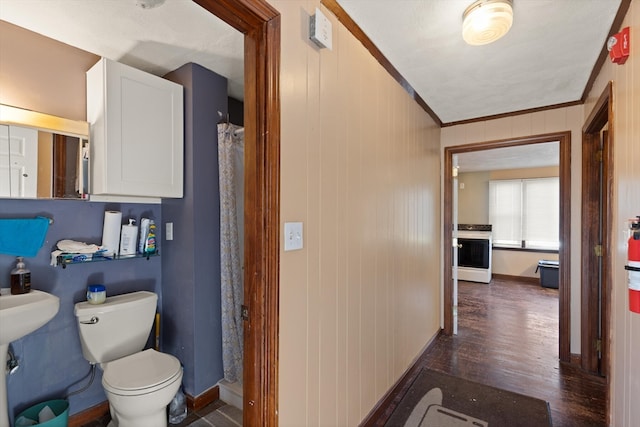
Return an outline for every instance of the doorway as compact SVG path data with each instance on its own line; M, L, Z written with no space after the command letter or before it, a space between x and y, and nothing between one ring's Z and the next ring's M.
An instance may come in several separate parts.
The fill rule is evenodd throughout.
M561 267L559 271L559 280L561 284L559 292L559 360L566 362L570 361L570 266L571 243L570 238L570 209L571 205L570 180L570 131L520 138L446 147L444 153L444 171L453 171L453 159L455 155L491 149L559 141L559 188L561 202L559 219L560 225L559 235L561 244L559 251L559 261ZM453 267L452 257L444 256L444 334L452 335L454 328L454 288L452 271ZM448 177L444 180L444 213L443 217L444 227L443 254L451 253L453 225L452 211L454 200L453 180Z
M583 126L582 147L582 224L593 224L589 227L582 226L582 249L581 258L582 270L581 289L582 293L581 312L582 333L581 338L581 366L586 371L607 378L609 371L609 341L610 297L612 282L611 268L612 262L612 240L613 232L611 226L613 218L612 210L613 171L613 85L610 81Z
M244 300L247 310L244 328L243 425L254 426L276 426L278 402L278 332L279 262L280 103L279 98L280 34L280 14L265 2L260 0L193 0L199 5L244 34L245 94L244 106L245 128L245 276Z

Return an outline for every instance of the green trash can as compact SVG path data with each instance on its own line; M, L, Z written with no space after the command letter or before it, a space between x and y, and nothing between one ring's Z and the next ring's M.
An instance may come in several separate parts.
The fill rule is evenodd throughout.
M67 400L59 399L61 400L51 400L37 404L23 411L15 418L14 422L16 426L19 426L18 422L21 417L33 420L37 422L39 417L38 416L39 412L47 405L53 412L56 417L43 423L34 424L40 427L68 427L68 420L69 404Z

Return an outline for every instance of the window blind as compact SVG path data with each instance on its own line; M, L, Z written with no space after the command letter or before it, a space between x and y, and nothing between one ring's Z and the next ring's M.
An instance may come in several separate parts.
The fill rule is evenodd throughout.
M557 250L559 246L559 177L548 178L509 180L493 180L489 182L489 218L493 228L493 242L494 246Z

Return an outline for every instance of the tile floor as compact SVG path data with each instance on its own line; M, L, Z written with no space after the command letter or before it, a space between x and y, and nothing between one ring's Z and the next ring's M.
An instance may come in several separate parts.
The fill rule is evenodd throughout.
M170 427L242 427L242 411L239 409L220 400L218 400L197 411L189 411L187 418L179 424L167 424ZM107 415L100 419L84 425L83 427L106 427L111 418Z

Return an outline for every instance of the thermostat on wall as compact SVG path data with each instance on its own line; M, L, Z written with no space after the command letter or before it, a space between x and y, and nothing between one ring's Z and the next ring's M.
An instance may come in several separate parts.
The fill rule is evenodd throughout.
M317 8L315 14L310 17L310 39L321 48L325 48L332 49L332 25L328 18Z

